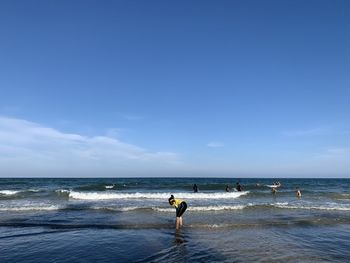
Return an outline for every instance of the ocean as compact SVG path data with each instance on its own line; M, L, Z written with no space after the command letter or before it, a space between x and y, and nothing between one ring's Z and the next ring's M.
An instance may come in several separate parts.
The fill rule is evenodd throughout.
M349 262L350 256L350 179L317 179L203 178L105 178L83 179L51 179L47 178L23 179L1 178L0 183L0 262L179 262ZM171 194L187 202L188 208L183 217L184 225L179 231L175 231L175 210L167 202ZM274 181L282 182L275 194L271 191ZM234 188L237 181L242 185L242 191L238 192ZM296 198L296 187L301 190L302 198ZM192 189L193 184L197 184L199 191L195 194ZM231 188L230 192L224 191L227 185Z

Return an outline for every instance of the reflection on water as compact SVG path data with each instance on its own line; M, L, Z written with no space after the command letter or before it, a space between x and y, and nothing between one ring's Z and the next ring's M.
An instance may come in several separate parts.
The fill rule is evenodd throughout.
M174 261L179 262L185 262L188 257L187 247L186 244L185 240L185 236L183 232L180 232L183 230L177 230L175 233L175 246L173 252L173 258L177 260Z
M181 245L185 243L184 235L181 232L181 230L176 230L175 235L175 244L177 245Z
M282 227L257 227L253 226L238 228L182 228L179 232L172 229L96 229L92 228L84 229L73 229L65 231L46 231L39 233L37 228L0 228L0 240L6 236L6 242L1 242L0 251L0 262L28 262L32 263L43 262L100 262L104 263L117 262L283 262L287 263L298 262L347 262L350 256L349 245L350 224L339 224L337 225L317 225Z

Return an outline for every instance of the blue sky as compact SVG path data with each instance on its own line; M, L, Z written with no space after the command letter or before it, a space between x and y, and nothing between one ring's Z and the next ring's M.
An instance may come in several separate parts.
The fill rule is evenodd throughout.
M245 176L350 177L350 3L345 1L51 1L0 1L0 176Z

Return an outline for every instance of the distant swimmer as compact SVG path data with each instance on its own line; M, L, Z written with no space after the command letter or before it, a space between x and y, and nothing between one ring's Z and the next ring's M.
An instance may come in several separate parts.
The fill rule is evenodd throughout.
M179 199L175 199L173 195L171 195L171 196L168 200L169 204L174 207L176 208L176 227L177 231L181 226L182 228L183 223L182 218L183 213L186 211L187 207L187 203L184 201Z
M193 190L195 193L198 192L198 187L195 183L193 186Z
M240 184L239 183L238 181L236 184L236 190L238 191L242 191L242 188Z
M229 185L226 185L225 191L228 192L230 192L230 189Z
M299 188L296 188L296 196L299 198L301 198L302 194L301 196L301 192Z

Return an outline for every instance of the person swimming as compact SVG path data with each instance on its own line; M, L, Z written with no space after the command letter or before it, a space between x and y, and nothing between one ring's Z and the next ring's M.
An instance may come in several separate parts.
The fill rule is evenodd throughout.
M179 199L175 199L173 195L171 195L171 196L168 200L169 204L174 207L176 208L176 227L177 231L181 226L182 228L183 223L182 216L186 210L187 208L187 203L184 201Z
M193 186L193 190L195 193L198 192L198 187L195 183Z
M230 189L229 185L226 185L225 191L228 192L230 192Z
M238 181L236 184L236 190L238 191L242 191L242 188L240 184L239 183Z
M301 192L299 188L296 188L296 196L299 198L301 198Z

